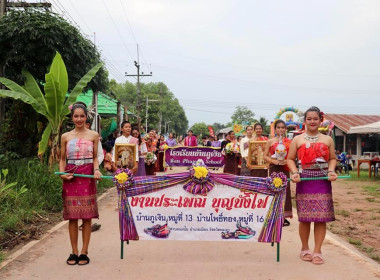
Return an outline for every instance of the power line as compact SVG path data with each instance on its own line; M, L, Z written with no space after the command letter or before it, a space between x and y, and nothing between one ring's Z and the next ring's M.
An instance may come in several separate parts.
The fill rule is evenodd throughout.
M128 53L132 59L133 61L133 56L130 51L125 42L118 28L117 27L117 26L113 19L112 15L111 15L107 6L104 0L102 1L106 9L107 13L111 19L112 22L119 36L119 37L123 43L124 46Z
M132 27L128 18L126 10L123 4L122 0L120 0L120 4L121 4L124 15L128 25L131 33L134 40L137 45L139 44L137 40ZM142 58L146 65L148 65L149 71L151 71L151 69L150 64L147 63L144 56L142 51L140 51Z

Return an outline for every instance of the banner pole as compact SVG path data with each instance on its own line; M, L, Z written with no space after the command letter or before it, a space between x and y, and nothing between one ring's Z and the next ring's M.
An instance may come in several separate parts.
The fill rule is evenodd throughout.
M121 241L121 259L123 259L124 247L124 243L122 239Z
M277 245L277 262L280 262L280 242L278 242Z

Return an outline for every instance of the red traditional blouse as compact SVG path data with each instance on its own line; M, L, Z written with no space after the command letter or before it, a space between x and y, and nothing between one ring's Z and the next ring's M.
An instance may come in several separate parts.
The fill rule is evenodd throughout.
M269 138L265 136L261 136L257 138L256 136L255 141L267 141L268 139Z
M299 149L298 150L298 159L301 161L302 165L315 163L317 158L322 158L327 162L329 159L329 149L327 145L323 143L318 142L316 143L310 143L310 147L306 148L306 143L301 145Z
M290 140L287 138L282 138L283 145L285 146L287 152L289 152L289 148L290 146L291 140ZM275 154L276 149L279 143L280 142L276 142L274 143L270 146L270 147L269 151L271 155ZM287 159L287 154L286 157Z

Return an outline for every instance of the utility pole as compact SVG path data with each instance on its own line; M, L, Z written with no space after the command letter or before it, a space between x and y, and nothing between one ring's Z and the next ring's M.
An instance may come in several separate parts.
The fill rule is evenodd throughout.
M148 131L147 132L148 123L147 125L148 117L148 102L157 102L160 100L156 100L148 99L148 97L146 97L146 116L145 129L147 133Z
M141 129L141 100L140 81L140 77L148 76L152 76L152 72L149 73L151 74L144 74L144 72L143 71L141 75L140 72L139 55L139 51L138 46L137 44L137 61L134 61L134 64L137 69L137 74L133 74L133 75L125 73L125 76L130 76L137 77L137 112L138 126L139 132ZM147 128L144 129L147 130Z
M22 8L29 7L40 8L38 7L45 8L51 8L51 3L42 3L40 2L30 3L22 1L14 2L10 2L7 0L0 0L0 19L7 14L7 8ZM5 116L5 100L2 98L0 98L0 122L4 120ZM4 77L4 66L1 62L0 65L0 77ZM4 85L0 84L0 89L5 89Z

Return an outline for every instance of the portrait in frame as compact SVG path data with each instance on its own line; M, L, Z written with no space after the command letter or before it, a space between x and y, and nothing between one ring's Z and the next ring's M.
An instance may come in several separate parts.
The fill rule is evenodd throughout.
M250 141L249 144L248 155L248 159L253 169L268 169L269 167L269 163L267 163L264 159L264 154L265 148L267 141Z
M117 143L116 145L115 143L115 150L114 157L115 155L114 161L117 168L125 168L132 169L136 160L136 144L121 144Z

